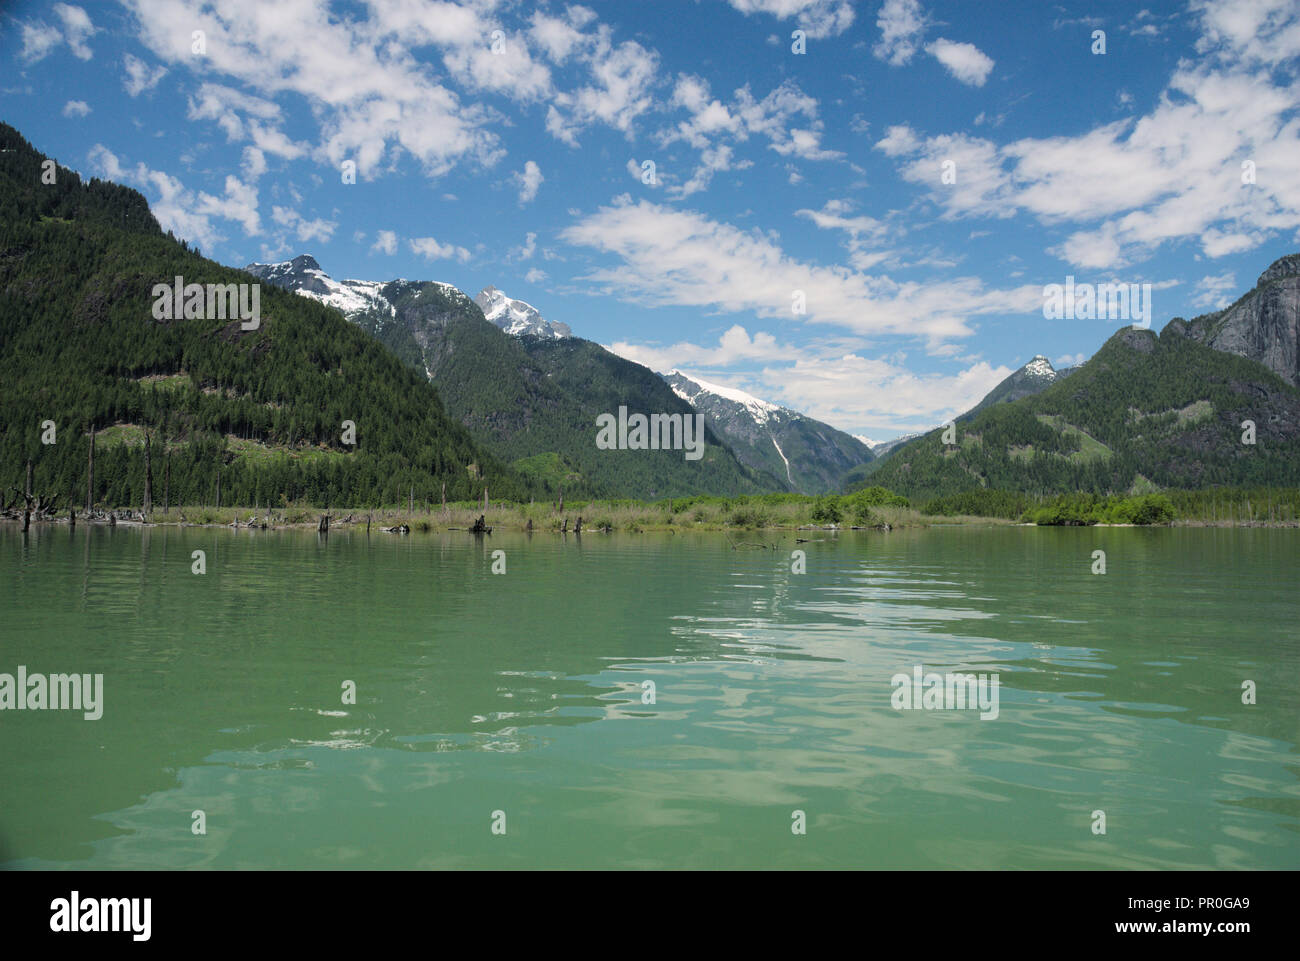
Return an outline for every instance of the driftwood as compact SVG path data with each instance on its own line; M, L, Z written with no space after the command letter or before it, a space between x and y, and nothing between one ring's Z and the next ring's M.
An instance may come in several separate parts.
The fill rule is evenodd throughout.
M491 534L492 528L486 525L485 520L485 515L481 515L475 522L473 526L469 529L471 533L480 534Z
M775 544L771 545L754 542L733 542L728 534L727 540L733 550L737 550L741 548L772 550L777 549Z
M329 528L329 514L321 515L321 516L318 522L318 533L328 534Z
M388 527L382 527L380 528L382 532L388 533L409 534L410 529L408 525L404 524Z
M575 534L580 534L582 529L582 517L578 516L575 524L574 531Z

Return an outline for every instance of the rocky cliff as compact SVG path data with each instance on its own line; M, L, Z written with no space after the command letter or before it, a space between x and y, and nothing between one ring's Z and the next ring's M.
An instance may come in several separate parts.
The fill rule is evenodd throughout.
M1182 333L1212 348L1252 359L1271 369L1291 385L1300 387L1300 253L1278 259L1259 278L1254 288L1225 310L1201 316L1187 322L1176 319L1170 326L1175 333Z

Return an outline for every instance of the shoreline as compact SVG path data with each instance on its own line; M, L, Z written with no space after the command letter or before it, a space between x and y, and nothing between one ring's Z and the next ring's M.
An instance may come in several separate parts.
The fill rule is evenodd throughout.
M933 517L922 515L874 524L802 525L778 524L747 526L711 522L659 523L643 521L622 525L606 525L584 520L581 530L571 526L581 515L575 513L540 525L518 520L518 510L504 509L495 515L488 511L485 532L546 534L719 533L729 535L796 534L887 533L904 530L959 528L1230 528L1300 529L1300 521L1223 520L1179 519L1160 524L1108 523L1043 525L992 517ZM234 512L256 519L254 523L239 519L198 521L182 518L177 511L143 520L131 519L78 518L72 526L67 517L32 519L32 523L43 527L90 526L100 528L122 527L136 529L164 528L278 532L285 531L362 532L400 536L414 534L472 533L473 519L393 511L369 512L359 517L355 511L341 518L330 515L329 530L319 531L319 516L264 521L263 516L245 508ZM22 526L21 517L0 517L0 524Z

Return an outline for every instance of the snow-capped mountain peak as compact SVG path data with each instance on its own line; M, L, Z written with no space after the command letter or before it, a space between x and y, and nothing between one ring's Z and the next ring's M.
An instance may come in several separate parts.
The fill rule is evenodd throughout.
M1023 367L1025 373L1033 376L1046 377L1055 377L1056 372L1049 360L1044 355L1035 355L1033 359Z
M311 255L301 255L289 261L267 264L251 263L245 269L262 279L341 310L347 316L377 308L391 316L396 312L393 305L380 293L385 284L381 282L357 280L334 280L320 268L319 264Z
M483 311L485 318L512 336L530 335L550 339L561 339L573 336L567 324L545 320L537 309L528 303L511 298L494 286L487 286L474 298L475 302Z
M663 376L673 390L675 394L694 406L696 398L702 391L742 405L757 424L765 425L773 413L783 409L779 406L760 399L740 390L710 383L697 377L691 376L674 369Z
M703 415L708 426L730 444L738 459L747 466L767 473L793 490L818 493L837 489L847 471L871 459L870 451L858 440L802 413L761 399L741 390L712 383L676 370L660 375L677 397Z

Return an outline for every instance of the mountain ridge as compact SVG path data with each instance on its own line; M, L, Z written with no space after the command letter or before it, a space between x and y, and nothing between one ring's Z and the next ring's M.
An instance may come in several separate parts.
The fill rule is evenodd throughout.
M141 505L151 472L155 502L284 506L301 498L319 506L343 503L359 506L439 498L474 499L487 483L503 497L528 497L531 486L471 438L470 432L448 416L435 390L375 342L320 303L272 288L260 291L260 315L255 329L223 316L156 318L151 302L154 286L180 276L189 284L246 284L249 274L204 258L186 244L163 232L139 192L58 167L55 184L41 185L40 170L47 159L10 126L0 123L0 354L0 380L5 386L0 425L11 442L0 447L0 471L17 478L30 459L35 489L72 500ZM41 444L31 425L51 419L59 432L56 444ZM101 432L90 492L86 480L91 431Z
M1071 492L1138 493L1161 488L1288 485L1300 484L1300 390L1258 359L1210 346L1215 328L1206 324L1207 338L1188 335L1191 325L1177 317L1160 332L1125 327L1115 331L1089 360L1036 392L1008 402L987 404L957 425L955 443L944 444L942 428L900 447L872 476L871 481L916 497L945 496L983 487L1037 494ZM1290 278L1300 258L1287 257L1264 273L1271 285ZM1279 302L1264 300L1255 316L1258 323L1280 327L1286 319L1267 316ZM1249 304L1259 285L1233 305ZM1243 341L1268 348L1267 336Z
M348 321L367 331L435 385L449 412L492 452L550 489L614 496L681 496L692 493L735 494L784 489L776 478L745 466L706 424L704 456L698 461L684 461L680 452L661 450L631 452L600 450L595 446L597 416L626 406L630 412L684 414L693 412L653 371L606 351L600 344L573 336L536 336L525 329L515 336L486 318L480 303L452 285L441 282L399 280L364 288L377 290L379 301L341 312ZM249 264L251 274L295 292L324 283L314 258L292 260L299 269L285 270L283 265ZM508 307L497 317L509 326L521 309ZM539 315L523 318L534 325ZM502 298L486 298L493 305Z
M838 490L847 472L873 459L872 451L858 439L800 412L762 400L744 391L715 384L677 370L660 375L676 394L706 416L706 422L728 442L740 461L748 466L785 480L789 487L797 492L818 494Z

